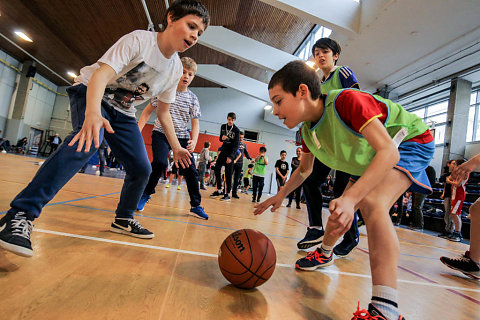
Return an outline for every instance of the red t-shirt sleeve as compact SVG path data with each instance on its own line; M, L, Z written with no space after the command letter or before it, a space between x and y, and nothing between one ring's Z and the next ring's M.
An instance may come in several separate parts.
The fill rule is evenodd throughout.
M302 151L305 153L309 153L311 152L307 146L306 145L304 141L303 137L301 137L301 141Z
M340 117L350 129L361 134L361 131L372 121L377 118L383 123L384 123L388 114L388 109L386 105L376 100L370 95L366 93L353 90L345 90L340 93L335 102L335 108Z

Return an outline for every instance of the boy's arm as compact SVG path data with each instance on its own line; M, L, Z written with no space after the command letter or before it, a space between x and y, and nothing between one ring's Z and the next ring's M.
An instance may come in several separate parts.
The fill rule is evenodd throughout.
M169 143L172 149L173 153L173 159L178 167L177 161L179 161L182 167L185 168L189 166L191 162L190 160L191 156L187 149L182 148L175 133L172 119L169 110L170 104L158 100L156 109L157 117L160 122Z
M78 140L77 152L81 152L85 144L85 152L89 152L93 139L95 148L98 148L100 143L99 138L99 130L103 127L110 133L114 133L109 121L102 117L101 112L101 101L105 91L106 86L109 80L113 78L116 74L115 70L107 64L102 64L94 73L89 81L87 88L85 117L84 122L80 131L71 141L68 145L73 146Z
M242 154L239 150L238 156L234 159L234 163L236 163L240 158Z
M233 153L231 154L235 155L236 151L239 149L240 139L240 131L237 126L236 128L235 126L235 136L233 144Z
M473 158L457 167L452 173L452 178L456 180L463 180L467 179L470 173L480 166L480 153L473 157Z
M341 197L330 202L329 210L331 211L333 221L335 225L332 229L334 234L340 234L348 229L353 219L353 214L358 204L366 195L370 193L383 178L395 165L399 161L400 157L399 153L392 139L388 134L384 126L378 119L374 119L363 129L361 133L376 153L368 167L362 175Z
M257 215L263 213L268 207L272 206L271 210L272 212L279 208L286 197L289 194L304 182L311 173L313 169L314 160L315 156L311 153L304 153L301 160L298 168L293 173L290 178L286 183L275 196L270 198L263 202L254 206L256 208L253 214Z
M148 103L148 104L144 109L139 119L138 124L138 126L141 133L145 125L149 119L155 108L151 103Z
M223 135L223 127L224 125L222 124L220 129L219 140L222 142L227 139L227 137ZM226 127L226 124L225 125Z
M188 141L188 144L187 149L189 152L193 152L195 148L196 144L198 140L199 132L199 119L197 118L192 118L191 121L192 131L191 140Z

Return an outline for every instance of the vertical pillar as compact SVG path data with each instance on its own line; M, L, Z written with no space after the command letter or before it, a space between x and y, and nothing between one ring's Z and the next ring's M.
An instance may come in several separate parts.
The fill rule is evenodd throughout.
M472 88L472 83L463 79L455 79L451 81L450 94L447 113L447 122L445 134L445 143L442 162L442 166L443 168L450 159L459 159L464 157L465 153L466 137L470 103L470 99Z
M16 141L24 136L28 136L28 128L24 128L24 117L26 108L28 103L29 93L32 86L32 78L34 74L32 72L32 68L35 68L35 61L25 61L23 64L22 72L20 76L17 90L16 95L13 99L15 99L13 106L13 110L10 110L6 125L6 134L9 138L13 140L12 143L16 143Z

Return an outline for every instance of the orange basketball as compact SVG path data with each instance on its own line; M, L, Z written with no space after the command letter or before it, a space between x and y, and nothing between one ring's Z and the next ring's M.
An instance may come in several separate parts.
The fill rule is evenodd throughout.
M234 232L227 237L223 242L219 250L218 259L220 269L225 278L234 285L240 288L250 289L258 286L264 283L270 278L274 271L276 263L276 254L275 249L271 241L262 233L258 231L250 229L242 229Z

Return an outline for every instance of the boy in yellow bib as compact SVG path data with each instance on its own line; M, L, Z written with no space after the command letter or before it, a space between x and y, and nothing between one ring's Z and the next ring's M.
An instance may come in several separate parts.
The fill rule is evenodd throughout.
M405 319L398 314L397 272L399 245L388 211L398 197L408 189L416 192L431 193L431 188L425 173L434 151L433 137L422 120L391 101L359 90L351 89L332 90L326 97L321 95L318 75L302 61L293 61L274 74L269 84L269 95L274 107L274 114L290 129L303 122L302 130L304 161L277 195L256 206L255 214L260 214L272 205L271 212L279 208L284 198L304 181L311 171L315 157L330 167L351 174L356 182L350 182L342 196L330 202L329 209L331 213L321 247L296 262L296 268L303 270L313 270L330 265L333 261L332 249L336 242L349 228L353 220L355 210L360 209L367 225L372 279L372 300L367 310L356 310L353 319L385 319L390 320Z

